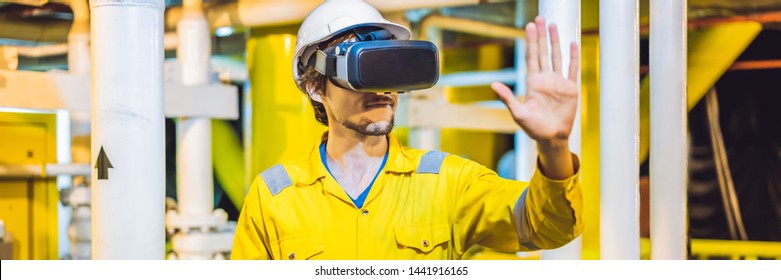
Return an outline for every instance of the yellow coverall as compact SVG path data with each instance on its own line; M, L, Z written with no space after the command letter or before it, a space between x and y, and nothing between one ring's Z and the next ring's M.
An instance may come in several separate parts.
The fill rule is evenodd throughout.
M307 158L273 167L260 174L251 185L240 214L230 259L460 259L466 250L476 244L502 251L525 251L561 247L576 237L583 231L581 195L578 160L574 158L576 174L564 180L551 180L537 171L529 183L504 179L491 170L475 162L440 152L427 152L402 146L391 133L387 161L370 190L362 208L357 207L322 164L319 148L315 147Z

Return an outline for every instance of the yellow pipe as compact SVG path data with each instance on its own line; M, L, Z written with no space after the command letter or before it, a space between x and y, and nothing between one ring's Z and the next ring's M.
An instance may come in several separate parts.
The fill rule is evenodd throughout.
M247 27L252 28L277 26L300 23L309 13L323 1L301 0L240 0L235 2L208 6L206 13L211 27L216 28L226 26L231 26L241 28ZM425 1L413 0L397 0L393 1L369 0L369 4L374 5L381 13L386 13L425 8L435 8L449 6L478 5L486 0L429 0ZM181 7L173 7L165 11L165 29L174 29L183 12ZM509 0L490 1L493 2L506 2Z
M703 260L713 257L727 257L734 260L742 259L758 259L759 257L781 259L781 242L755 241L731 240L692 239L691 238L690 243L692 257ZM641 259L650 259L651 240L648 238L641 238Z
M582 148L581 161L582 186L584 205L584 214L585 227L582 236L582 259L600 259L600 210L599 206L600 198L600 146L599 135L600 131L599 122L600 103L599 64L599 36L583 36L581 40L581 101Z
M240 141L226 121L220 120L212 120L212 154L213 162L216 178L231 201L238 210L242 207L248 184L245 180L246 176L244 157L244 153Z
M248 143L248 181L252 180L262 171L276 164L290 161L307 155L321 139L321 135L327 129L315 121L313 110L306 96L298 90L293 80L291 68L294 52L297 26L287 26L274 28L252 29L247 44L247 62L250 84L251 126Z
M781 242L751 241L725 240L692 239L691 246L692 255L715 256L732 256L738 258L742 257L751 258L755 258L760 257L781 259Z
M516 28L492 24L484 22L466 19L447 17L436 15L432 15L425 18L421 23L421 28L424 32L420 34L421 40L425 40L434 35L428 34L431 29L439 29L453 31L478 35L486 37L497 38L521 38L525 37L525 30L520 28Z

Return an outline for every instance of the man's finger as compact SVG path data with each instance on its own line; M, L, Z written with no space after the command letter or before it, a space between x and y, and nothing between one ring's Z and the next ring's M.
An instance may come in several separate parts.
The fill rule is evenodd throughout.
M537 33L537 39L539 54L538 53L539 58L540 70L543 71L550 71L549 58L547 42L547 34L546 29L545 22L543 18L538 15L535 19L536 28L538 32Z
M559 36L556 24L550 24L549 26L551 47L552 65L553 71L559 74L562 74L562 58L560 44Z
M526 26L526 58L527 74L540 72L539 66L538 53L537 46L538 48L537 39L537 32L536 27L534 23L528 23Z
M519 119L522 114L523 108L523 104L519 102L514 94L511 89L502 83L498 82L491 83L491 88L497 93L501 101L506 105L514 119Z
M578 46L576 42L572 42L570 46L570 59L571 59L568 79L576 83L578 78L577 76L579 69L579 65L580 61L579 56L579 51Z

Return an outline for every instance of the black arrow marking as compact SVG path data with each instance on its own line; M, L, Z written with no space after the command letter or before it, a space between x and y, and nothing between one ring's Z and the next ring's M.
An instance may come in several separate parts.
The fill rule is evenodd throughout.
M102 145L96 162L95 169L98 169L98 180L107 180L108 178L108 168L113 168L113 167L109 159L104 150L103 146Z

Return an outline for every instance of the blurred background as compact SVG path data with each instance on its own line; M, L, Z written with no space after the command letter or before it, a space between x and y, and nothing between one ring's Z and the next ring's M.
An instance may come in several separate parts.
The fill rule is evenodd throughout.
M229 257L235 225L249 184L263 169L305 155L319 140L326 128L316 123L306 97L294 86L291 68L297 30L304 17L322 0L220 0L194 1L166 0L162 20L164 120L164 162L137 162L165 170L165 184L148 188L165 189L165 211L154 221L165 221L165 247L153 248L169 259L224 259ZM685 158L684 203L654 202L671 207L684 206L685 259L781 259L781 109L781 0L688 0L685 7L685 73L685 155L661 154L651 151L651 61L649 0L639 0L637 6L636 76L637 92L637 166L629 169L637 183L624 186L637 194L636 215L640 259L651 259L651 156ZM98 16L87 0L1 0L0 9L0 259L92 259L97 247L122 241L92 242L93 235L100 225L92 217L116 203L95 203L94 184L117 171L112 155L147 151L106 149L93 143L96 119L94 101L96 39L96 27L109 28L112 19ZM603 242L613 242L600 233L607 218L601 214L603 177L627 171L599 169L606 147L600 145L601 115L622 105L600 100L601 75L609 65L601 61L601 36L609 26L600 25L600 1L451 0L425 1L370 1L388 20L408 26L416 39L433 41L441 51L441 77L435 88L402 96L394 131L404 145L425 149L435 149L471 159L510 179L527 180L536 155L488 84L493 81L505 82L523 96L523 25L537 15L576 8L572 31L562 36L581 42L581 106L576 149L581 159L586 231L564 258L605 259ZM500 252L478 247L465 254L466 259L556 259L557 254ZM106 227L146 227L144 219L122 220ZM198 67L205 69L198 78L186 73ZM131 34L117 34L117 40L135 40ZM131 201L136 205L160 204L156 201ZM128 64L125 71L144 71ZM164 234L149 226L152 235ZM142 19L127 24L145 24Z

